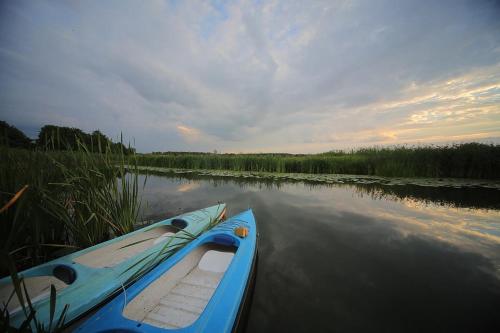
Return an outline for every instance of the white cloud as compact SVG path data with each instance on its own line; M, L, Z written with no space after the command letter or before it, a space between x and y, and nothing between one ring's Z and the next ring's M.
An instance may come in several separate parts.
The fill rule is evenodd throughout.
M167 1L103 3L99 1L60 3L40 1L3 3L0 10L0 117L22 128L32 128L49 123L80 127L85 130L100 129L115 138L121 132L135 140L139 150L198 150L310 152L363 145L499 136L494 127L499 125L500 27L492 3L479 1L401 2L343 1L272 1L268 2L238 1L218 4L190 1L171 2Z

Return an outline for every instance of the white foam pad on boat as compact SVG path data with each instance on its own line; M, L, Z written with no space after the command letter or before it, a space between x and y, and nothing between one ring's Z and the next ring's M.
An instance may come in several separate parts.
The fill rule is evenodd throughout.
M213 250L208 250L203 256L199 262L198 266L201 270L213 272L218 273L225 272L227 269L235 253L229 252L225 252Z
M167 232L163 234L154 241L153 244L155 244L155 245L159 243L164 241L171 236L175 235L175 233L171 232Z

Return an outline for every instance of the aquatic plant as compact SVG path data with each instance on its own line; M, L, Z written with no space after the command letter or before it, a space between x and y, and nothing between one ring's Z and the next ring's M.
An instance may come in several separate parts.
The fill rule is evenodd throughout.
M89 152L85 145L80 143L81 149L77 152L70 151L66 156L73 160L69 163L56 163L63 176L64 182L48 184L52 187L58 187L58 196L46 196L46 211L65 225L75 243L82 247L88 247L109 239L111 235L116 236L133 231L133 226L137 219L140 206L138 198L138 183L137 174L132 173L127 177L123 164L124 160L114 155L109 152L105 154L96 154Z
M139 214L140 202L138 195L138 177L130 168L134 156L129 156L125 159L124 154L113 154L110 149L97 154L88 150L85 144L79 142L79 150L62 152L56 151L33 151L0 147L0 200L1 207L11 201L22 188L22 193L9 208L0 213L0 239L2 249L11 254L19 268L25 268L36 265L79 248L90 246L116 236L132 231ZM129 169L125 170L125 162L129 163ZM6 271L2 269L1 274L6 275Z
M224 170L190 169L175 169L156 167L142 166L138 166L136 170L145 174L158 175L166 175L172 177L195 179L231 179L231 181L257 181L270 184L278 185L282 182L297 182L327 184L376 184L393 186L396 185L413 185L421 187L476 188L500 189L500 180L472 179L458 178L390 177L367 175L335 174L284 173L256 172Z
M6 203L11 202L11 205L0 213L0 242L2 249L10 253L15 258L17 267L28 267L48 260L51 254L65 248L59 246L66 244L66 235L64 226L53 219L44 208L46 202L45 197L50 183L61 182L63 178L55 163L56 156L44 153L19 149L10 149L0 147L0 205L4 207ZM8 272L2 269L1 274L5 276ZM57 196L55 189L52 195ZM12 201L16 196L16 201Z
M500 179L500 145L472 143L447 146L436 146L414 147L400 146L388 148L366 148L348 152L336 151L319 154L304 155L280 154L222 154L200 153L170 153L139 154L137 158L139 165L145 166L169 168L222 170L282 173L339 174L347 174L410 177L444 177L490 179Z

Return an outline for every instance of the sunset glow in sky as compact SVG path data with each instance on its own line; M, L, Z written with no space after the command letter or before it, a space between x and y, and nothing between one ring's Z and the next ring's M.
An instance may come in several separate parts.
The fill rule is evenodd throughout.
M142 152L173 150L239 152L315 152L376 145L447 143L461 141L500 142L500 7L496 1L263 1L32 1L1 1L0 8L0 117L34 137L44 124L78 127L85 131L98 129L115 139L122 133Z

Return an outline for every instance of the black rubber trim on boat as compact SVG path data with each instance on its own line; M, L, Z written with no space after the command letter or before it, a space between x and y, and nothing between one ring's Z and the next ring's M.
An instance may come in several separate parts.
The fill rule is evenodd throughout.
M252 260L252 264L250 272L245 289L235 321L233 326L232 333L244 333L247 327L248 319L253 299L253 295L256 281L257 274L258 252L258 234L256 240L256 245L254 255Z

